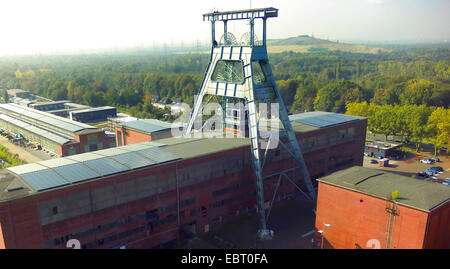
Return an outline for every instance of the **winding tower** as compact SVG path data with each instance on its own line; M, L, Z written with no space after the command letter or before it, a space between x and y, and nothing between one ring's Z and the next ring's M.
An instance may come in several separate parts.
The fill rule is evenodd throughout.
M267 20L278 16L278 9L272 8L255 9L223 12L214 12L203 15L203 20L211 22L212 28L211 36L212 46L210 61L194 105L191 117L185 130L187 136L191 133L194 125L201 111L202 103L207 95L220 97L226 100L234 99L245 104L248 110L248 126L251 143L251 150L257 195L257 203L260 220L260 229L258 234L261 239L270 239L274 233L268 229L266 224L267 220L264 204L263 171L263 162L261 152L262 148L260 143L259 116L257 112L258 104L262 102L266 103L275 102L279 105L279 117L284 128L285 133L291 146L291 150L282 144L296 160L307 188L307 195L312 201L316 202L316 195L297 140L289 118L288 113L276 84L268 59L266 34L267 30ZM250 32L246 33L238 40L232 33L228 32L228 21L249 21ZM255 20L262 20L262 40L258 40L255 34ZM223 22L223 36L217 42L216 35L216 26L217 22Z

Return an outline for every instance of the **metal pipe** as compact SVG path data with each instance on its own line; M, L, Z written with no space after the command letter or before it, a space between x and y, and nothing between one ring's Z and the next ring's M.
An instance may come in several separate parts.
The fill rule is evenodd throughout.
M266 46L267 44L266 45L267 29L267 18L264 18L263 21L263 46Z

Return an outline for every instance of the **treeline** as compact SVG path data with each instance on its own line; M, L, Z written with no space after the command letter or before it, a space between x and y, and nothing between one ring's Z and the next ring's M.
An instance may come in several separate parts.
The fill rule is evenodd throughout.
M414 105L441 106L447 108L450 101L450 49L416 49L414 50L396 50L391 53L373 54L357 54L337 52L325 52L305 54L292 52L269 55L273 71L283 98L292 112L320 110L345 113L347 103L365 101L379 105ZM166 97L183 100L191 105L200 87L209 59L209 54L152 54L143 52L131 54L110 54L67 56L39 56L24 58L0 58L0 88L21 88L54 100L70 99L75 102L93 106L111 105L127 111L147 117L161 117L167 113L159 110L154 111L150 104L155 96Z
M435 107L423 105L377 105L373 103L362 102L360 103L351 103L347 104L347 110L346 114L351 115L368 117L368 128L371 132L385 135L386 137L391 135L400 136L416 143L416 149L418 152L420 143L425 142L432 143L435 147L435 155L439 147L448 147L450 138L450 109L446 109L442 107Z

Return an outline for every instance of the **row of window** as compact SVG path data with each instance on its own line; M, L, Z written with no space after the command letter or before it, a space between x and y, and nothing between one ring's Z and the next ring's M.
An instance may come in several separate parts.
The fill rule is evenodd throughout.
M228 193L234 192L240 189L242 189L252 185L254 182L253 180L242 183L238 184L237 184L233 186L229 187L219 190L215 191L212 193L213 197L216 197L224 195Z
M168 212L168 209L176 210L176 203L174 208L173 205L164 208L163 210L159 209L152 210L142 213L117 220L113 222L97 226L97 227L86 230L68 235L62 236L45 242L44 245L45 248L50 248L65 243L72 238L77 239L96 233L99 233L107 231L115 227L120 226L140 220L146 218L147 222L152 221L157 221L154 223L154 227L160 226L173 221L172 214L163 220L159 221L159 216L158 211L161 213ZM194 203L195 203L195 198L180 201L180 207L185 207Z
M222 200L211 204L212 209L213 208L216 208L224 206L228 204L234 203L234 202L245 199L252 196L256 195L256 191L251 191L253 192L244 193L237 196L233 197L229 199Z

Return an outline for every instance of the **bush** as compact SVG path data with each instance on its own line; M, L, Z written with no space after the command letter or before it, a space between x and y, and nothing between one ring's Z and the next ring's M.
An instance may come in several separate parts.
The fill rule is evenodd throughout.
M15 154L13 155L9 153L7 148L1 145L0 146L0 159L6 163L2 165L2 168L6 168L8 167L21 165L26 163L24 161L20 160L18 154Z

